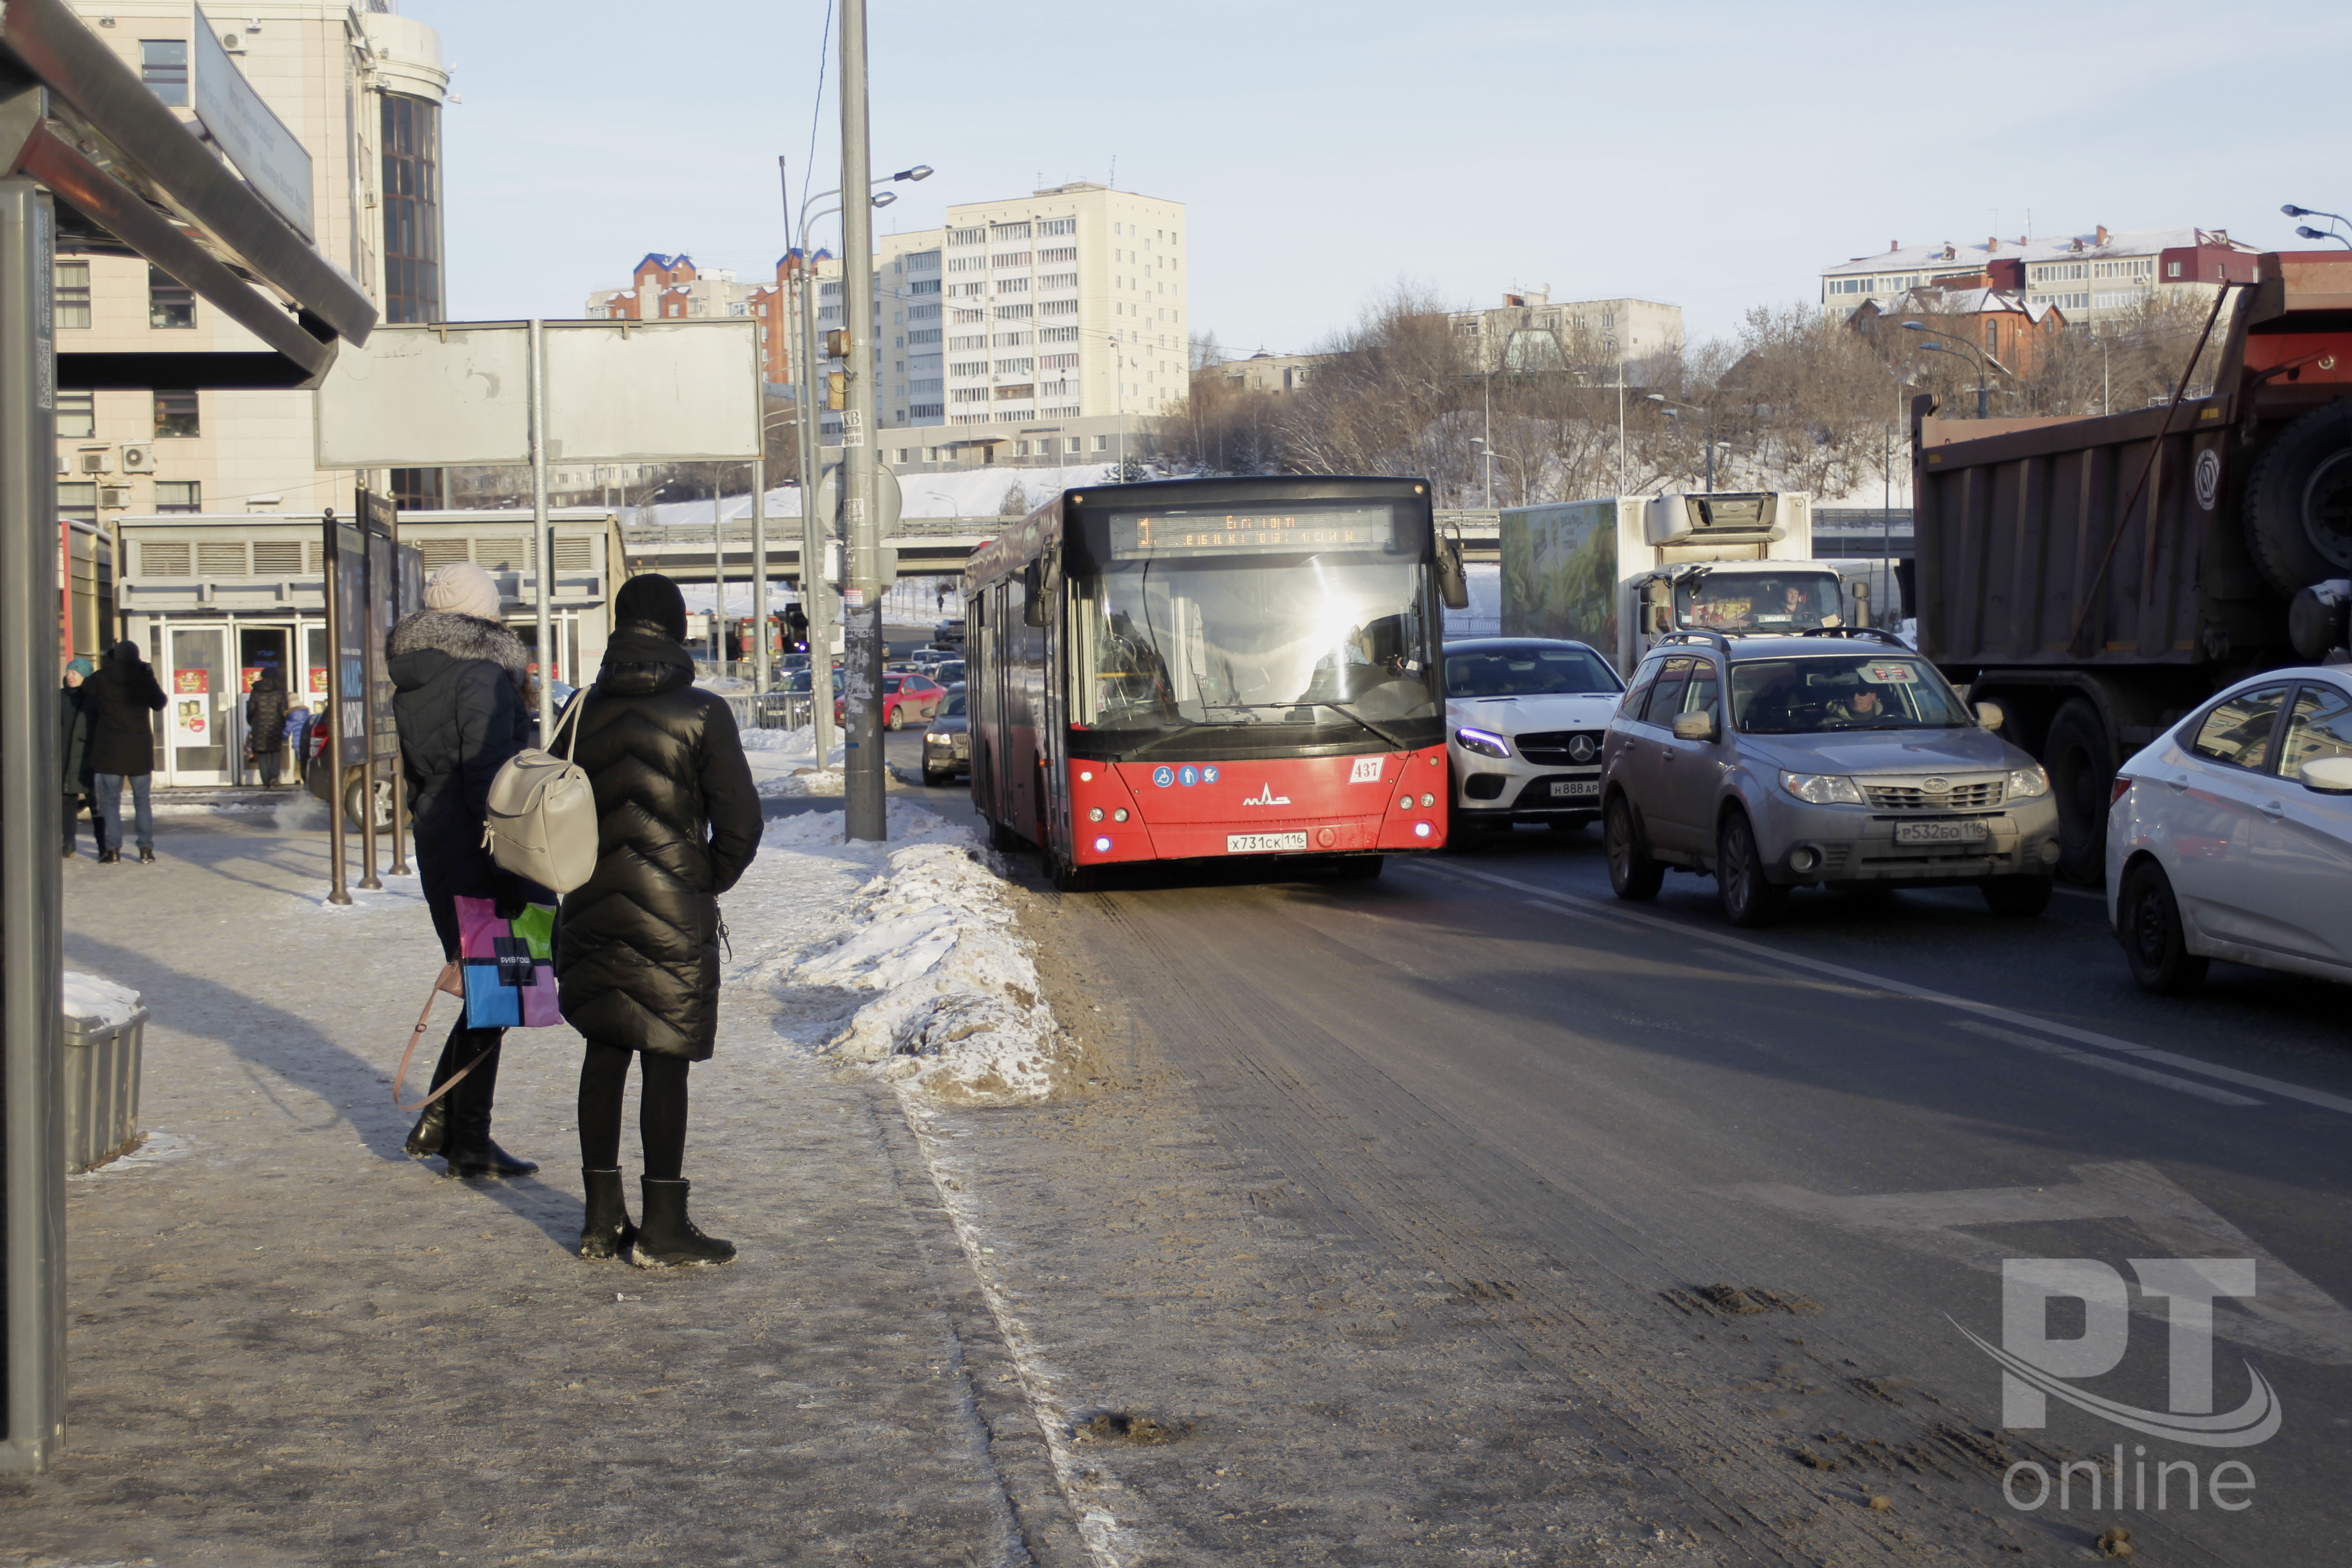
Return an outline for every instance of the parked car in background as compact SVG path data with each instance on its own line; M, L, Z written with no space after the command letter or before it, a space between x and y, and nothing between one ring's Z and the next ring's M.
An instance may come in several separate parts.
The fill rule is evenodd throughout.
M911 722L922 722L930 719L948 692L946 687L924 675L910 673L886 674L883 683L884 726L896 731ZM845 716L845 700L837 693L835 703L836 722Z
M2036 916L2047 906L2060 851L2059 823L2047 776L2029 755L1997 734L2003 715L1990 703L1972 713L1930 662L1886 632L1838 628L1799 636L1728 637L1716 632L1673 632L1643 660L1608 731L1602 787L1604 838L1612 889L1628 900L1654 897L1666 868L1715 875L1725 915L1739 927L1769 924L1790 886L1829 883L1893 887L1977 885L1995 915Z
M935 645L961 649L966 646L965 620L960 616L940 620L934 628L933 640Z
M303 742L299 765L305 790L331 808L340 799L347 827L355 832L362 830L364 769L356 763L342 768L340 782L328 751L334 734L331 700L320 699ZM379 763L373 795L377 829L387 832L392 826L394 777L397 764Z
M2352 980L2352 667L2284 668L2242 679L2128 760L2116 774L2107 820L2105 863L2111 923L2137 984L2158 994L2184 994L2199 987L2212 958L2338 980Z
M922 761L922 782L928 785L942 784L960 775L968 776L970 769L970 744L966 692L961 685L950 688L926 728Z
M1580 829L1599 816L1603 741L1624 686L1599 651L1579 641L1523 638L1483 638L1449 642L1443 649L1454 842L1482 832L1506 832L1517 822L1540 822L1562 831Z

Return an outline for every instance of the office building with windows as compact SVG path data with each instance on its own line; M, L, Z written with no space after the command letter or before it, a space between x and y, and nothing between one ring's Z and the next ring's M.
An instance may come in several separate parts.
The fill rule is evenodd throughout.
M1450 318L1480 373L1529 374L1570 371L1583 379L1605 383L1613 378L1620 364L1639 365L1653 357L1678 353L1684 338L1680 306L1629 298L1553 302L1548 289L1506 292L1498 308L1452 312Z
M314 237L320 253L360 282L390 323L438 321L443 313L440 117L448 80L435 30L394 10L395 0L247 0L209 18L230 61L310 153ZM122 516L348 511L357 474L316 470L310 393L298 390L60 391L57 412L60 509L67 519L111 524ZM258 341L145 260L78 252L69 235L58 243L55 279L58 347L76 353L240 352L258 348ZM190 118L193 8L184 0L70 0L76 14L169 105ZM438 502L438 473L409 469L391 478L404 505Z

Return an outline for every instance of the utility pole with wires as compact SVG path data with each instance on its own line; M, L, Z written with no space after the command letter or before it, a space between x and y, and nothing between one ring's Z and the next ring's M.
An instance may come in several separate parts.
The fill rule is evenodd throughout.
M844 595L845 815L846 837L877 842L887 838L886 777L882 742L884 641L881 618L884 579L878 478L876 471L876 374L878 347L875 326L874 268L870 169L866 0L842 0L840 48L842 132L843 296L847 353L842 447L845 563Z

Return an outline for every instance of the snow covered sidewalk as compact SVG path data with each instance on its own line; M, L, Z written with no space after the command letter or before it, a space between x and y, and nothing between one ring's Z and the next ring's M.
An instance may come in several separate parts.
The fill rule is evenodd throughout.
M66 866L68 967L140 992L148 1009L141 1154L68 1184L72 1363L64 1462L48 1478L0 1480L0 1563L152 1561L191 1565L432 1561L961 1563L1073 1563L1074 1517L1040 1457L1045 1443L895 1098L899 1091L974 1099L1030 1094L1052 1073L1050 1011L964 832L903 805L891 845L838 845L838 813L780 819L747 881L724 901L732 942L716 1059L695 1068L687 1165L697 1219L742 1249L730 1268L652 1274L572 1255L582 1215L573 1117L580 1042L568 1029L510 1032L499 1084L498 1137L545 1169L515 1183L456 1183L400 1152L409 1117L390 1105L388 1080L440 959L413 879L330 910L320 813L298 796L278 812L173 816L158 822L158 866ZM635 1207L636 1137L623 1143Z

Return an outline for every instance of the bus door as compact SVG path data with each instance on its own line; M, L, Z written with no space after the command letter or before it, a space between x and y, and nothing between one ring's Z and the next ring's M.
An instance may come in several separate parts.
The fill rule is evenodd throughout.
M1001 583L987 591L985 638L989 651L983 678L988 716L988 806L992 820L1009 828L1017 822L1013 803L1011 757L1013 752L1010 678L1009 671L1014 651L1012 640L1016 621L1010 583Z

